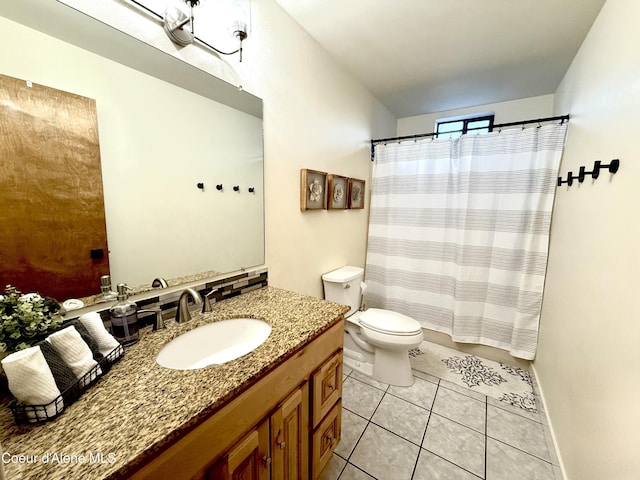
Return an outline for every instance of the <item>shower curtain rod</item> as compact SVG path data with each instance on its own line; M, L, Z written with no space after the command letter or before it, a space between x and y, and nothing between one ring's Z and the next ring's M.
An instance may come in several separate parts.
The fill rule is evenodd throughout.
M570 119L570 115L566 115L558 116L512 122L499 124L494 124L492 128L494 130L514 126L530 124L557 121L561 121L561 124ZM380 143L399 142L407 140L413 140L426 137L432 137L437 135L437 132L411 135L371 140L371 161L374 161L375 151L375 146Z

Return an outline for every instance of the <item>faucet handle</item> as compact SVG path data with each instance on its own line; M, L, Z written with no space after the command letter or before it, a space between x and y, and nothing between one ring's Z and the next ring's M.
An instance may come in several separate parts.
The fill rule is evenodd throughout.
M138 314L143 313L154 313L155 315L155 319L154 321L152 330L155 331L166 328L166 327L163 320L161 312L159 309L142 309L137 311Z
M214 288L208 293L204 296L204 301L202 309L202 313L211 312L212 308L210 298L211 297L217 292L218 292L219 288Z

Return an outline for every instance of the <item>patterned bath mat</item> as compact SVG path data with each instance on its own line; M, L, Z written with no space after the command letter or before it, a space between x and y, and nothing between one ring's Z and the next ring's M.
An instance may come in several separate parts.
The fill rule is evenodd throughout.
M530 375L528 371L524 369L507 365L454 350L440 345L425 341L420 346L409 351L412 368L470 389L531 412L537 412Z

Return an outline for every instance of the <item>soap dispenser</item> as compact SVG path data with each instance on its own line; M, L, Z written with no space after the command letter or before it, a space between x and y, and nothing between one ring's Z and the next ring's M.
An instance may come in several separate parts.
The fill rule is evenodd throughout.
M111 290L111 282L110 275L104 275L100 277L101 287L101 301L109 301L117 298L117 293Z
M123 283L117 285L117 303L110 308L110 317L112 325L112 331L115 338L124 346L132 345L139 340L138 323L138 312L136 303L128 300L128 291L130 287Z

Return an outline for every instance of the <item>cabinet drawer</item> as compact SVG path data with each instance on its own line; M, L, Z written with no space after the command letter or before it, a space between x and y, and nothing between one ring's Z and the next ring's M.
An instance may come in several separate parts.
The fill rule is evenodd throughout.
M316 427L318 424L340 398L342 394L342 350L327 360L320 368L313 373L313 427Z
M317 478L331 458L334 450L340 440L341 430L341 401L339 400L334 406L314 432L312 438L312 453L313 457L312 464L312 479Z

